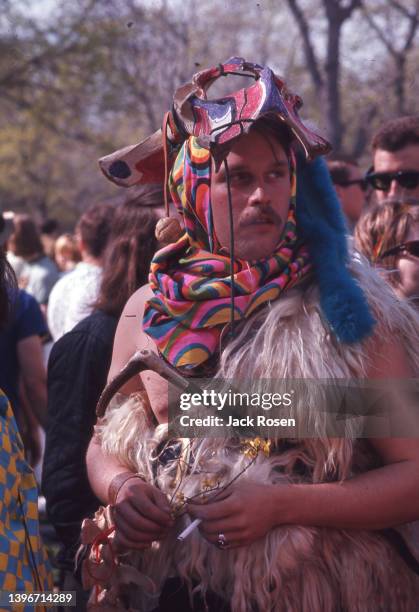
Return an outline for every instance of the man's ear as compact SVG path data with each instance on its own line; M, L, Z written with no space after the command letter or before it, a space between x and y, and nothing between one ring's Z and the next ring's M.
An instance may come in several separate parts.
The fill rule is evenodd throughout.
M335 184L334 183L334 187L336 192L339 199L340 200L342 201L343 195L343 189L341 185Z

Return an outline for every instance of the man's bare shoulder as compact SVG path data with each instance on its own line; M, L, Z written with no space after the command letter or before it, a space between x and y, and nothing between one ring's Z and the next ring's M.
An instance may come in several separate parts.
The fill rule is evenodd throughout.
M136 290L128 300L121 315L121 320L125 316L134 317L132 316L140 317L142 320L145 304L153 295L152 291L149 285L147 284Z
M148 284L140 288L130 297L125 306L118 323L114 341L112 360L108 378L111 378L117 374L137 350L148 348L150 350L156 351L156 347L152 341L144 332L142 328L142 322L145 305L148 299L152 297L152 292Z
M142 349L147 349L157 352L157 347L149 336L143 330L142 325L145 303L154 295L148 285L142 287L135 292L128 301L123 311L119 321L115 337L112 359L108 380L118 374L135 352ZM140 376L135 376L120 390L125 396L145 388L153 411L158 421L163 422L167 421L167 382L153 371L143 371Z
M127 302L121 315L118 325L116 339L119 333L127 334L127 337L124 337L124 342L127 342L136 350L147 348L154 350L154 344L147 335L143 332L142 325L144 310L146 303L153 295L149 285L144 285L133 294Z

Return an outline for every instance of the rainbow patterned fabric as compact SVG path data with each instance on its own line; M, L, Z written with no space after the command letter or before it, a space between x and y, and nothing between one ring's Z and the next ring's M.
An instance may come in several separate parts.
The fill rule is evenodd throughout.
M23 446L10 405L5 395L0 391L0 591L12 592L21 591L28 593L39 591L51 591L53 586L50 568L46 552L43 546L39 531L38 508L38 491L33 473L25 459ZM33 606L20 606L19 609L35 610Z
M218 246L212 219L210 195L211 165L211 156L209 151L199 145L195 137L190 137L184 144L177 157L169 179L169 185L172 198L183 216L186 232L177 242L158 251L152 260L149 281L155 296L146 303L143 321L144 331L153 339L162 355L175 367L192 370L202 365L218 352L221 333L231 319L231 288L230 257L217 252ZM234 321L246 319L262 305L278 298L282 291L293 286L309 273L311 267L307 249L297 238L295 216L295 199L296 187L295 160L291 158L291 204L281 239L276 251L268 258L252 262L236 259L234 263Z

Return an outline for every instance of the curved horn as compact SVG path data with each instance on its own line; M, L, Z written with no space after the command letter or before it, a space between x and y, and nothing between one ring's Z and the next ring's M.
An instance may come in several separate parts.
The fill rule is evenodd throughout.
M150 350L140 350L135 353L121 370L105 387L98 401L96 408L96 416L101 418L104 414L108 405L113 397L124 384L137 374L146 370L150 370L155 372L177 387L183 390L190 386L190 382L181 375L158 355Z

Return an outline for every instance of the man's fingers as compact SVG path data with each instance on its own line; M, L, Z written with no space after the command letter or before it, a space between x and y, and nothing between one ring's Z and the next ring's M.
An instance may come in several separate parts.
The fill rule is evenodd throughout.
M149 547L151 544L151 542L147 542L139 541L135 542L126 537L119 528L115 533L114 544L116 550L120 550L143 549Z
M211 535L205 535L205 539L212 544L221 550L225 550L235 548L246 545L248 542L241 533L237 532L231 532L226 530L226 531ZM225 544L224 546L220 546L219 539L220 534L224 535L223 541Z
M165 534L162 530L158 532L154 531L133 530L129 525L122 523L116 528L116 534L123 536L125 540L134 544L150 543L156 540L162 539Z
M205 521L200 524L199 528L201 532L207 536L218 536L219 533L224 533L228 532L233 533L237 536L237 534L243 531L242 525L238 525L235 517L228 517L230 518L219 520L209 521Z
M151 495L157 507L165 513L168 513L170 516L171 508L169 502L166 496L160 491L156 489L152 490Z
M164 527L168 527L172 525L173 521L168 511L165 511L156 505L154 498L154 492L145 491L139 496L132 496L129 501L133 508L137 510L141 514L158 525Z
M188 503L188 513L195 518L199 518L203 520L215 520L229 517L235 514L237 510L231 502L230 497L224 499L224 500L206 504L198 504Z
M122 528L126 537L134 541L142 539L143 535L146 534L152 537L156 538L165 532L165 528L151 520L129 506L114 509L114 517L117 529Z

